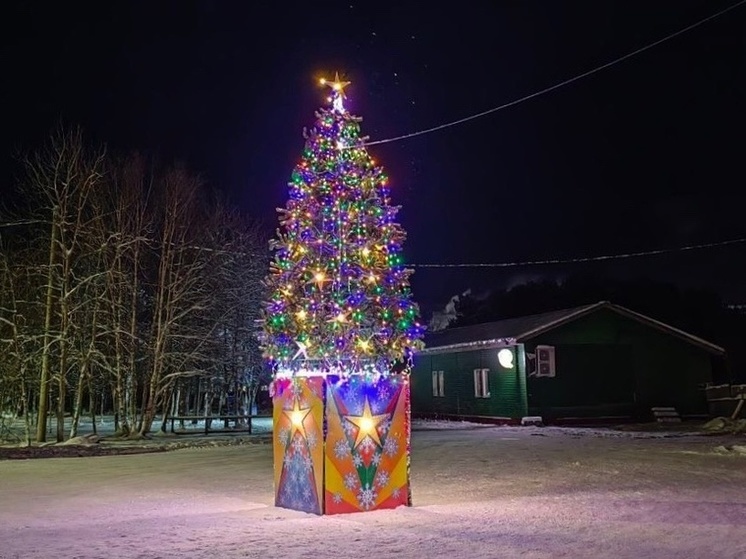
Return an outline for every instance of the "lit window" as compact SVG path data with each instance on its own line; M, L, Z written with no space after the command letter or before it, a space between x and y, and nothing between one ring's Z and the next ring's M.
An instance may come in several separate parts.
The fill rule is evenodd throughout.
M475 398L489 398L490 396L488 377L489 369L474 369L474 380Z
M444 371L432 371L432 393L434 397L444 397Z

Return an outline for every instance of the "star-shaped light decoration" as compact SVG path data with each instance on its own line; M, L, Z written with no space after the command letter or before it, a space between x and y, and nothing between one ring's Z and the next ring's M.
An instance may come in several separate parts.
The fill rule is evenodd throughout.
M346 111L342 102L346 97L343 89L352 82L340 80L338 72L335 72L335 77L334 81L327 80L324 78L320 78L320 84L325 85L331 88L333 92L330 100L332 103L334 110L341 113Z
M297 350L292 359L294 360L301 356L305 359L308 359L307 351L310 344L306 342L296 340L295 342L299 349Z
M378 431L378 426L389 417L387 414L373 415L370 406L368 398L365 399L363 414L360 416L345 416L346 420L358 427L358 433L353 448L356 448L367 436L380 447L382 445Z
M368 353L370 351L372 347L371 340L369 339L359 339L356 344L364 353Z
M349 312L340 311L327 321L329 323L341 325L348 322L348 316Z
M291 425L290 441L296 432L300 432L302 437L305 439L306 435L305 429L303 424L306 417L311 411L310 407L301 409L299 400L296 396L294 400L293 409L289 410L283 410L283 413L289 418Z
M331 281L331 278L327 277L323 271L319 270L314 273L312 278L307 283L315 283L318 289L323 289L324 283Z

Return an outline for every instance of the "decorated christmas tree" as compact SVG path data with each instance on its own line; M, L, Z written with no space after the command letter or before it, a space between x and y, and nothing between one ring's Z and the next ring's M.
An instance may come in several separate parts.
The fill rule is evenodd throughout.
M336 76L334 81L321 83L330 87L329 107L319 109L315 126L305 134L306 143L301 160L293 171L286 208L280 209L280 224L274 244L275 254L267 281L270 296L264 308L262 340L264 351L276 374L272 384L275 505L318 514L334 514L410 505L410 406L409 373L413 351L420 345L423 330L418 321L418 306L412 301L408 278L412 272L403 266L402 247L406 235L395 219L398 208L391 205L387 176L369 155L360 131L360 120L345 109L345 83Z
M270 297L264 309L263 345L265 354L278 375L310 374L367 375L388 374L394 367L407 369L412 351L418 347L423 330L418 321L419 309L412 300L409 283L410 270L404 267L402 252L405 232L395 219L399 208L391 205L388 177L369 155L360 132L361 118L351 115L344 106L346 83L337 76L334 81L321 81L331 89L328 108L318 110L315 126L304 134L306 141L301 160L292 173L287 206L280 209L280 227L273 245L275 255L267 281Z

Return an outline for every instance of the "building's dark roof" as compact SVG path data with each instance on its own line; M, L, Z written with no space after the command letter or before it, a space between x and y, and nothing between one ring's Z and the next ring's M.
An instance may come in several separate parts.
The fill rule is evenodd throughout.
M425 338L426 347L439 347L472 342L503 339L507 341L517 340L523 334L545 325L554 323L573 315L579 311L595 305L588 305L583 307L579 307L520 317L506 319L498 321L442 330L436 332L428 333Z
M711 352L719 354L724 353L724 349L703 339L651 318L606 301L598 303L550 312L449 329L428 333L424 340L426 348L419 353L429 353L458 350L478 349L484 347L495 347L523 342L540 334L603 308L617 313L685 340Z

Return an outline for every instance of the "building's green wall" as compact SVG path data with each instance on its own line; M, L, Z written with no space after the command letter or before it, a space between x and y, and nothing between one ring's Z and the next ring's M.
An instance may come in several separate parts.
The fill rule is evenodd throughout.
M607 309L601 310L540 335L526 344L528 352L534 352L536 345L554 345L556 354L556 378L528 378L529 412L548 416L599 415L635 415L643 418L653 406L675 406L681 415L706 414L706 403L702 385L712 379L712 358L710 353L680 338Z
M500 366L497 357L498 349L486 349L453 353L446 353L430 355L417 355L411 380L412 400L412 409L415 414L448 416L517 418L527 414L524 361L522 345L510 349L515 353L514 368L509 370ZM474 393L474 369L489 369L488 378L490 396L486 398L477 398ZM444 371L444 397L436 397L432 396L432 371Z
M649 418L652 406L674 406L681 415L706 414L707 408L702 384L712 381L712 354L680 338L607 309L600 310L545 333L513 348L516 353L515 368L509 371L502 369L497 360L498 348L435 354L416 355L412 378L412 409L415 414L472 417L484 416L519 418L526 415L541 415L548 420L572 417L629 416ZM535 347L542 344L555 346L556 377L526 377L524 354L535 352ZM475 398L473 370L477 368L489 368L490 398ZM444 370L445 397L433 397L431 372Z
M606 416L628 416L634 414L635 404L634 371L632 365L632 348L628 345L600 344L563 344L557 345L545 342L555 346L556 360L556 377L539 377L529 376L527 381L528 387L529 414L538 415L549 420L561 417ZM531 343L527 351L534 352L535 344Z

